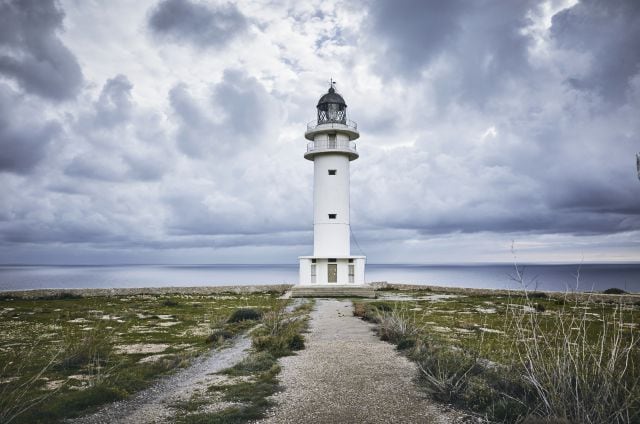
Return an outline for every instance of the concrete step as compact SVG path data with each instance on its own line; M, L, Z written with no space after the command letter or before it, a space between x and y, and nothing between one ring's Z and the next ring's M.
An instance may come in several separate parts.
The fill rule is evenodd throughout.
M357 297L374 298L376 297L375 292L370 286L352 286L337 285L333 286L294 286L291 290L291 297Z

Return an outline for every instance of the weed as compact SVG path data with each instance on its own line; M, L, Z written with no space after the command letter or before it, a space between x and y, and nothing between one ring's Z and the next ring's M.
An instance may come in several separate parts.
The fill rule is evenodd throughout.
M241 308L234 311L232 315L229 317L228 322L231 323L239 322L247 320L260 320L262 316L261 312L257 310L249 308Z
M113 332L105 328L106 324L96 323L94 328L87 331L67 331L63 337L63 351L56 366L63 369L78 368L89 365L94 367L106 364L113 352Z

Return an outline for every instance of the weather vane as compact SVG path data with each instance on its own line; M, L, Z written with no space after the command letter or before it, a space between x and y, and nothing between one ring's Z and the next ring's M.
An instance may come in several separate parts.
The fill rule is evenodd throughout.
M335 90L335 87L334 87L336 83L337 82L333 80L331 76L330 81L330 88L334 88Z

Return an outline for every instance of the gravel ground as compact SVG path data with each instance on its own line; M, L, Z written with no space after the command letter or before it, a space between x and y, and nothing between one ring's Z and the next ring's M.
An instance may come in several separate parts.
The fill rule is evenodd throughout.
M213 351L201 358L187 368L159 381L158 383L126 400L110 404L93 414L78 419L66 421L75 424L106 424L125 423L129 424L170 423L175 411L169 406L173 403L188 400L192 395L199 392L206 393L207 387L219 377L215 373L233 365L245 357L252 341L245 335L236 340L232 346L218 351Z
M282 371L279 378L285 390L273 396L278 406L271 410L261 424L312 423L420 423L446 424L463 422L464 416L434 403L425 396L415 384L413 380L417 373L415 365L399 354L392 345L379 340L372 332L372 326L353 316L351 301L318 300L312 315L310 334L307 335L306 349L294 356L281 358Z

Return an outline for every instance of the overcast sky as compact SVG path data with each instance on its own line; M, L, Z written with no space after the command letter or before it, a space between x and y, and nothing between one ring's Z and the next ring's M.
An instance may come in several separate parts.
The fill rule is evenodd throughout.
M303 159L305 124L315 117L315 105L333 77L348 106L349 117L358 122L360 158L351 167L351 223L359 248L352 242L353 254L365 253L372 263L437 263L510 261L512 241L520 262L640 261L640 185L635 166L635 154L640 151L640 2L636 0L579 1L424 1L243 0L236 2L185 0L0 0L0 263L295 263L299 255L312 254L312 163Z

